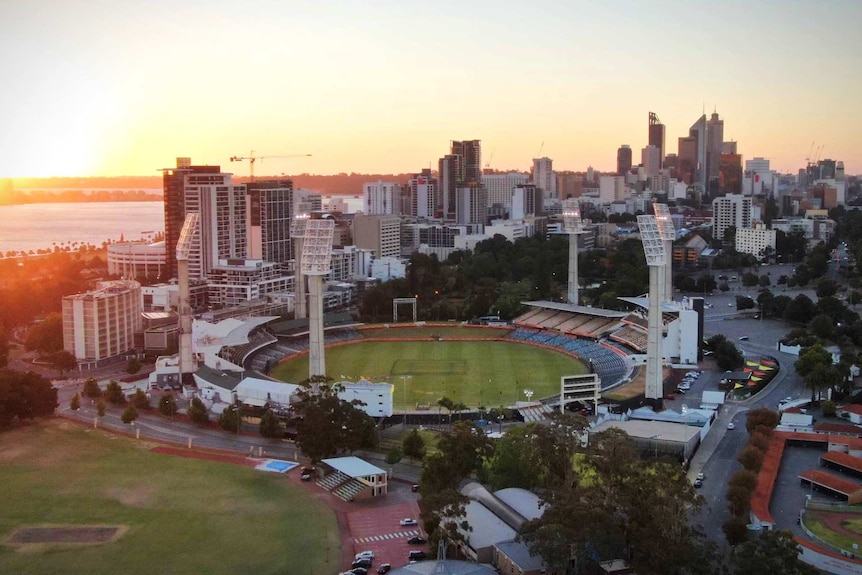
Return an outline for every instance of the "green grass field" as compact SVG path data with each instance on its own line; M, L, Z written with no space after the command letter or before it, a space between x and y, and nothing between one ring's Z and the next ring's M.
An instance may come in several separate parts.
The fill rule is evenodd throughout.
M334 512L279 474L257 471L252 468L151 453L142 443L59 420L51 420L0 435L0 536L3 540L17 528L38 525L126 525L129 530L115 542L98 545L23 551L0 545L0 573L33 574L113 574L194 573L221 574L254 573L258 575L284 573L331 575L340 567L340 544Z
M326 349L327 374L335 379L357 380L362 376L372 381L393 383L395 387L394 409L414 408L416 404L436 406L437 400L444 396L472 407L482 406L495 407L526 400L524 389L534 389L533 400L559 393L560 376L587 373L587 368L583 363L565 354L512 342L488 341L434 341L420 342L363 342ZM297 382L308 378L308 356L304 355L274 367L270 372L271 376L284 381Z

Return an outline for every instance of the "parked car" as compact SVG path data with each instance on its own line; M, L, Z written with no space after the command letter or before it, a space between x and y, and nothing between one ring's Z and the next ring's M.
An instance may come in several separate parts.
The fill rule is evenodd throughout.
M702 480L698 479L696 479L694 483L694 487L697 488L698 488L702 487L703 483Z
M696 481L697 480L703 481L705 478L705 476L703 472L699 472L696 477Z
M387 573L391 570L391 564L387 563L383 563L385 564L382 564L378 567L377 572L379 575L383 575Z
M363 557L355 560L352 564L352 568L370 568L372 564L372 558Z
M352 574L350 575L368 575L368 569L363 567L358 567L351 569L350 573Z
M408 560L423 560L427 558L427 554L423 551L419 550L411 550L408 555Z
M738 338L740 342L741 341L748 341L749 337L747 336L742 336Z
M400 525L403 526L414 526L418 525L418 524L417 520L410 518L405 518L400 521Z
M428 541L426 539L420 536L415 536L408 539L408 544L415 545L419 545L424 544Z
M419 484L413 484L411 488L411 491L414 492L418 492L420 488Z
M674 393L679 394L685 394L685 390L681 389L682 388L677 387L674 392Z
M361 559L364 558L373 559L375 555L373 551L369 550L365 550L365 551L360 552L355 555L355 560Z
M733 422L729 422L727 428L729 430L734 430L735 428L735 426Z

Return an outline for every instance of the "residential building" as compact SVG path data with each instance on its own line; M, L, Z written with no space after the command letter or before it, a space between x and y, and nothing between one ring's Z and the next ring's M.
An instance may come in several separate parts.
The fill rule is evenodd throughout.
M581 196L583 185L583 175L572 172L557 172L557 184L558 198L562 200L569 198L576 198Z
M400 197L400 185L393 182L388 182L378 181L371 183L365 183L363 186L363 208L365 213L371 215L379 215L396 214L400 212L398 204L398 200Z
M400 217L393 215L369 215L357 214L353 220L353 235L354 243L358 248L372 251L375 258L400 255L400 231L401 221Z
M313 190L300 188L294 191L294 213L298 214L302 213L307 214L323 210L323 196Z
M556 176L552 168L553 160L547 157L533 158L532 181L536 186L536 188L542 192L543 197L548 199L557 197L556 183Z
M472 224L485 224L487 217L487 212L488 204L486 191L479 182L467 185L462 185L456 188L456 206L455 219L456 223L461 225Z
M186 197L185 190L187 185L199 186L209 184L221 187L227 186L225 180L230 181L230 175L221 173L220 166L191 166L191 159L187 157L177 157L176 162L176 167L163 169L163 197L165 220L165 244L171 248L166 250L166 263L168 277L177 278L177 269L175 249L186 215L189 211L186 207Z
M601 176L599 184L599 197L600 201L607 203L625 199L625 180L624 176Z
M659 169L664 168L664 161L666 153L665 136L665 125L661 123L659 119L655 113L649 111L648 122L648 145L657 147L659 151Z
M775 254L777 230L769 229L762 223L758 223L754 228L743 228L737 229L735 237L735 248L737 252L750 254L763 261L770 256Z
M713 237L720 240L724 239L724 234L726 229L731 226L735 227L738 233L740 229L751 228L752 224L752 203L751 198L747 196L731 194L723 197L715 198L712 203L713 211Z
M282 275L281 266L273 262L238 258L227 258L219 261L212 269L207 281L208 287L208 300L211 305L218 306L240 306L247 302L261 299L270 294L294 291L295 276Z
M617 175L624 175L628 173L632 167L632 151L629 145L624 144L618 148L617 155Z
M65 296L62 300L63 338L63 348L75 356L79 363L91 367L98 367L112 360L117 359L134 350L134 333L142 328L142 308L141 287L138 282L130 280L99 282L96 290L80 294Z
M678 151L676 172L679 179L688 185L692 185L696 182L698 161L698 144L697 137L692 136L678 138Z
M260 180L246 184L246 193L248 221L248 243L247 258L255 260L263 260L280 264L285 264L294 258L290 229L294 213L293 184L292 180Z
M510 210L510 219L522 219L526 217L538 215L542 213L542 201L543 195L539 192L534 184L519 184L511 191Z
M510 172L503 174L486 174L482 176L482 183L486 191L488 206L499 205L505 207L507 211L511 210L513 190L520 185L527 184L531 179L525 174L517 172Z
M448 219L454 219L456 214L457 194L457 187L474 184L480 185L482 177L481 152L481 140L469 140L467 141L452 141L449 154L440 159L439 166L439 180L443 202L444 217Z
M442 199L440 195L440 188L437 179L433 177L430 169L423 169L421 173L415 175L408 181L407 186L411 204L410 215L421 218L426 218L435 217L442 209Z

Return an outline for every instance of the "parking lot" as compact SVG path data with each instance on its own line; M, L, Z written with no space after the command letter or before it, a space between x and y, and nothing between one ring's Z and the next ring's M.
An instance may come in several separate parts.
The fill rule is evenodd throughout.
M427 545L410 545L407 540L415 536L424 536L419 525L413 526L401 526L400 521L405 518L418 519L419 509L415 500L404 500L385 507L361 508L348 512L347 518L353 541L354 554L369 550L374 552L373 566L368 572L375 573L380 564L389 563L394 568L407 564L409 551L416 550L428 551ZM393 499L401 499L402 491L409 491L409 485L389 484L394 488Z

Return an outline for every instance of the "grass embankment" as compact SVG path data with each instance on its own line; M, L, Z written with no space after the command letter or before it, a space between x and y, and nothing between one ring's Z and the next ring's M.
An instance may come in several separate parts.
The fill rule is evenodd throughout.
M146 444L59 420L52 420L4 433L0 439L0 537L4 539L17 528L36 525L128 525L128 530L116 542L100 545L23 551L0 545L0 572L24 575L58 573L66 575L181 573L235 574L240 573L271 574L288 572L328 575L337 571L340 563L340 543L334 514L330 509L279 474L257 471L252 468L150 453Z
M489 341L445 341L406 341L362 342L326 348L327 374L336 379L356 380L363 377L376 382L388 382L395 385L394 402L396 409L414 409L417 404L435 407L437 400L444 396L471 407L481 406L492 407L507 405L527 399L523 389L533 389L533 400L559 393L561 376L587 373L587 368L583 363L567 354L513 342ZM308 378L308 356L304 355L279 364L269 374L283 381L296 382ZM399 329L390 332L400 333Z

